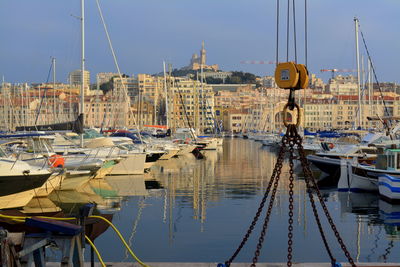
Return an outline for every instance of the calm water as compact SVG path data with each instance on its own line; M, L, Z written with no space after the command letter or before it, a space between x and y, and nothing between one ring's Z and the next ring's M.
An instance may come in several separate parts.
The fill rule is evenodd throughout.
M143 190L143 177L133 178L134 184L129 186L123 179L113 178L108 179L120 195L124 195L120 209L114 215L113 222L130 242L135 253L145 262L164 261L187 262L222 262L229 258L239 244L257 210L276 160L276 152L263 148L261 144L250 140L236 139L226 139L222 151L205 151L205 159L197 160L191 156L165 161L153 167L152 172L144 179L157 181L163 188L159 189ZM400 211L400 206L393 206L381 201L376 195L339 193L332 189L322 191L332 216L353 258L362 262L399 262L400 215L389 218L388 212ZM294 261L313 262L329 261L321 240L310 206L306 197L304 181L298 179L295 184L295 194ZM284 166L283 174L259 262L285 262L287 254L288 186L287 172L289 166ZM105 261L132 261L113 232L110 228L95 241ZM261 227L257 227L249 241L237 258L237 262L250 262L253 256ZM334 256L341 261L345 259L326 221L323 221Z

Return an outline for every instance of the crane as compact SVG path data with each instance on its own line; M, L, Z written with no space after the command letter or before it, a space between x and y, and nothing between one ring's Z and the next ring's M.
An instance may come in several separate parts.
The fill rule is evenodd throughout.
M332 79L334 78L335 74L335 72L355 72L358 70L350 69L322 69L319 71L324 72L331 72L332 74Z
M241 64L276 64L276 62L274 61L270 61L254 60L248 60L244 61L240 61Z

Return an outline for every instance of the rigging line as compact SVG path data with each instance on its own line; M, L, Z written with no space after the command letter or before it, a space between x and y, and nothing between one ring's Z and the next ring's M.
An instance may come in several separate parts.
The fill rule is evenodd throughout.
M187 113L186 107L184 102L183 99L180 89L180 84L178 83L176 83L176 88L179 94L180 100L183 107L184 113L188 123L189 129L193 129L192 128L189 117ZM174 80L176 80L175 78L174 76ZM193 138L194 140L194 137Z
M277 6L276 15L276 61L275 59L276 66L278 65L279 55L279 9L280 11L279 4L279 0L276 0L277 3L276 8Z
M293 17L293 26L294 30L293 28L294 36L294 48L295 58L295 62L297 65L297 48L296 27L295 6L295 0L292 1Z
M128 107L128 111L130 114L131 110L130 97L129 97L126 86L123 82L123 81L120 69L117 60L108 31L103 15L100 5L99 0L96 0L96 2L101 20L105 31L109 46L111 50L115 65L117 69L119 77L121 82L121 86L124 94L125 94L127 100L126 104ZM137 129L139 138L141 142L142 144L143 142L138 125L134 116L132 116L133 119ZM116 106L118 105L113 105L113 110L115 111ZM121 99L121 97L118 98Z
M307 23L307 0L305 0L305 65L308 66L308 40Z
M46 94L45 90L42 91L44 92L42 97L41 98L40 104L38 109L37 112L34 125L35 125L36 130L38 130L36 126L37 126L37 122L40 114L41 108L43 103L44 97ZM47 84L49 80L52 68L52 65L54 64L51 63L48 74L47 78L46 83ZM40 98L40 95L39 96Z
M380 94L382 98L383 103L385 111L388 117L389 116L390 116L388 108L384 99L384 98L381 86L380 87L380 82L379 82L376 74L374 65L369 52L365 39L363 33L360 28L360 24L359 26L359 30L363 41L364 47L365 47L368 58L370 61L371 66L374 76L374 78L377 84Z
M290 0L288 0L287 7L287 40L286 40L287 42L286 47L287 45L286 50L287 48L286 55L286 60L288 63L289 59L289 36L290 24L289 26L290 22Z

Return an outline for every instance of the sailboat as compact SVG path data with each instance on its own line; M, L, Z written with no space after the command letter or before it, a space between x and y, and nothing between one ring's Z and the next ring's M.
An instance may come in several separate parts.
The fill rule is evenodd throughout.
M55 122L58 117L57 114L56 92L55 87L55 58L52 58L53 78L53 116L49 118L53 118L53 123L50 123L38 125L39 117L41 115L42 103L46 111L47 102L47 95L45 91L41 96L40 91L40 84L39 87L39 106L37 109L35 117L34 125L28 126L27 123L27 119L23 120L22 121L21 125L15 127L16 131L30 132L35 131L71 131L79 134L83 132L83 114L78 115L75 120L62 122ZM72 108L70 105L70 111Z

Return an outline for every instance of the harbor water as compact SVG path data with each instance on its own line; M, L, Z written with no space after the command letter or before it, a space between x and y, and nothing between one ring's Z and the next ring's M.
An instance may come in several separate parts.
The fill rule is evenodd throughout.
M127 240L139 258L145 262L222 262L228 259L238 247L258 208L276 161L277 152L264 147L258 142L236 138L224 140L223 149L215 151L204 151L204 159L197 159L190 154L186 156L158 162L146 176L126 177L111 177L106 179L120 197L117 209L105 209L104 212L114 213L113 222ZM321 188L326 203L337 227L350 253L355 261L366 262L399 262L400 214L400 205L391 205L379 199L378 194L340 193L334 188ZM307 197L304 180L300 176L296 176L294 191L294 262L328 262L329 258L324 247ZM288 201L288 164L284 164L279 187L259 262L285 262L287 257ZM132 260L110 227L94 241L105 261L120 262ZM265 214L264 211L247 244L237 258L236 262L252 262ZM320 217L334 256L343 263L346 259L320 207Z

